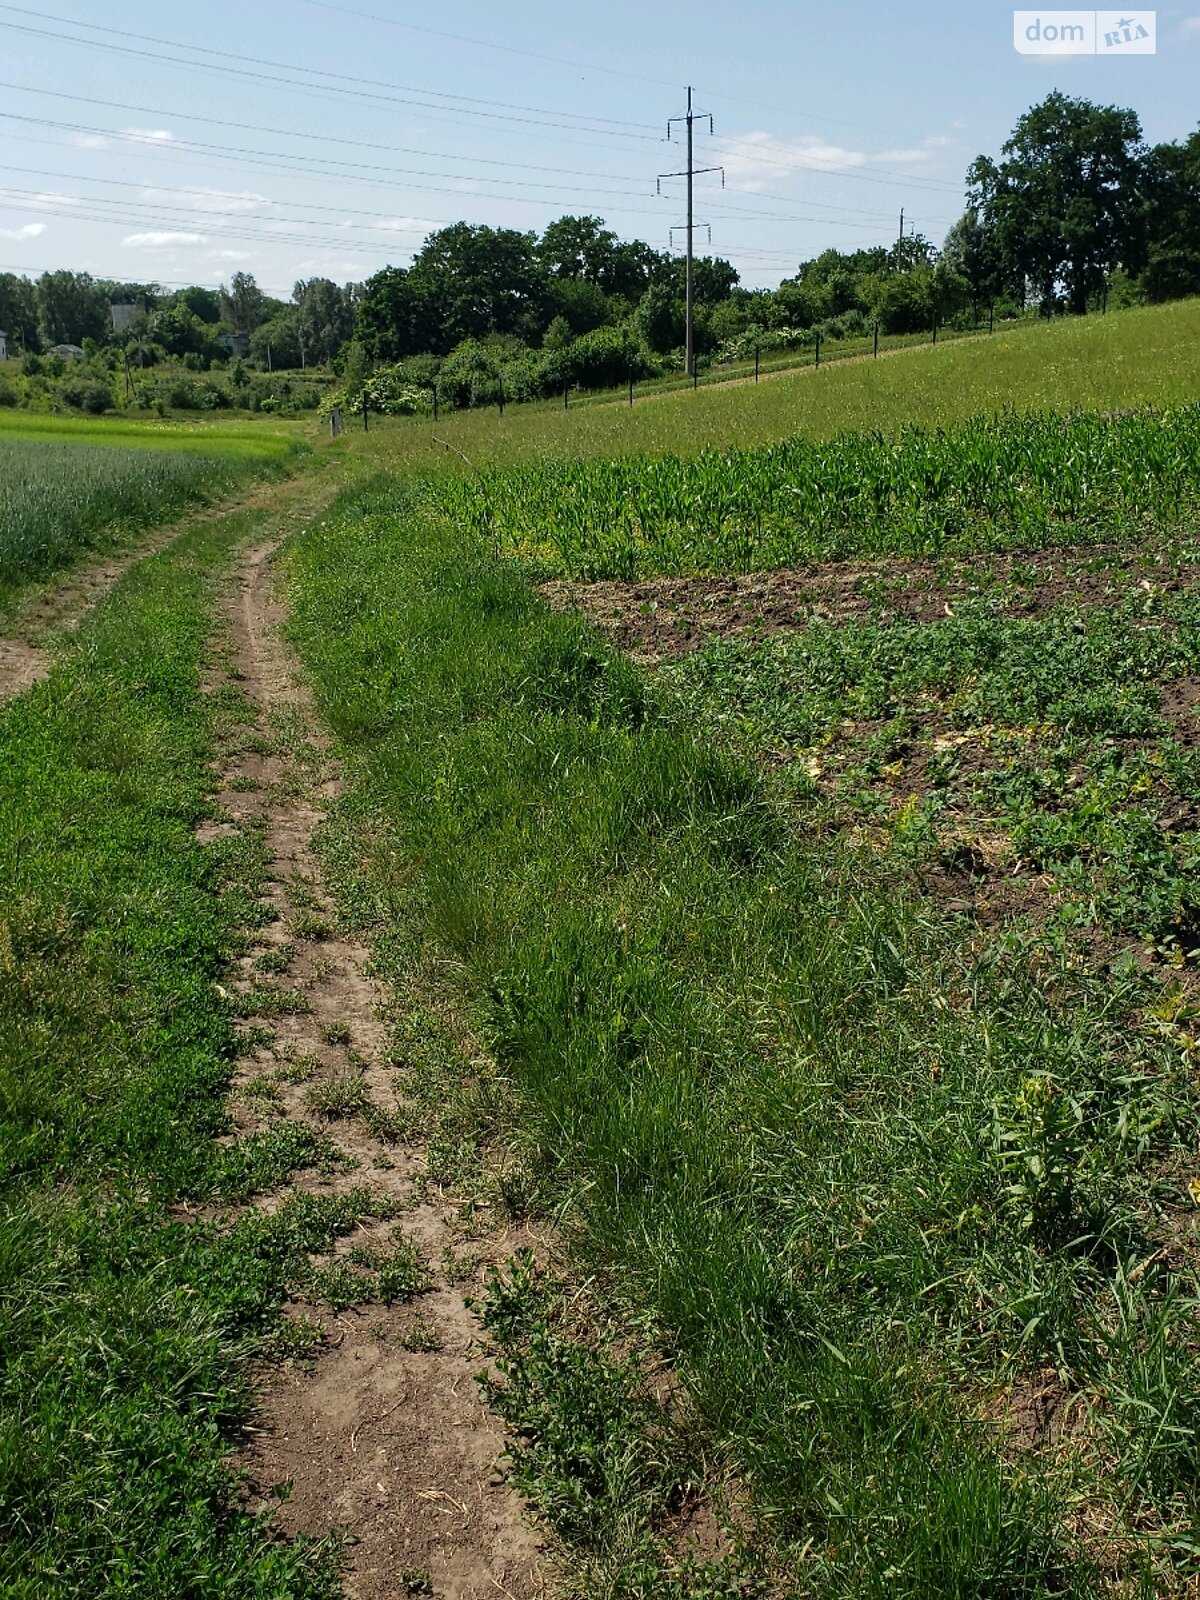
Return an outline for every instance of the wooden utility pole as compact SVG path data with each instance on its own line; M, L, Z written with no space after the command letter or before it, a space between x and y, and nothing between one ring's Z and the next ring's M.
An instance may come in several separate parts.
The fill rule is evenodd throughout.
M657 191L661 194L661 182L666 178L682 177L686 178L686 224L685 359L685 369L688 376L695 377L694 302L694 177L711 172L721 172L722 188L725 182L724 167L715 166L698 169L694 167L694 124L698 116L708 118L710 135L714 132L712 114L695 113L693 107L693 90L690 85L687 90L687 111L685 115L668 119L667 138L671 139L673 125L681 121L686 124L687 166L681 171L659 175Z

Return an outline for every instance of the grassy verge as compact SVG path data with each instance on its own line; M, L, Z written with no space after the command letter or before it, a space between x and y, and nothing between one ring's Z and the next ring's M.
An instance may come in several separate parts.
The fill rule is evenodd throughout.
M538 1192L563 1218L578 1261L601 1273L606 1295L676 1367L699 1444L743 1485L742 1538L787 1592L825 1596L1092 1596L1105 1584L1179 1587L1194 1563L1197 1349L1189 1309L1194 1256L1187 1185L1200 1117L1180 1040L1139 1021L1154 986L1131 964L1091 973L1053 943L972 944L961 922L911 895L878 858L822 830L820 808L786 814L750 770L662 720L639 677L577 619L549 614L510 567L392 483L342 507L291 548L295 635L329 719L359 759L354 799L364 886L384 920L432 938L499 1061L508 1124ZM653 1593L649 1580L608 1568L609 1593ZM561 1471L587 1477L587 1449Z
M300 1204L222 1228L178 1220L171 1208L180 1198L246 1197L314 1156L311 1138L212 1143L226 1125L222 1097L236 1051L230 1014L216 983L252 904L262 853L253 835L201 848L192 831L204 814L214 740L235 736L242 706L235 692L201 690L214 581L236 544L261 526L263 512L213 522L132 571L75 637L47 682L11 704L0 718L0 1592L20 1600L117 1594L310 1600L336 1591L330 1552L272 1543L262 1522L244 1513L225 1458L247 1404L245 1359L271 1333L288 1280L369 1204L364 1197Z

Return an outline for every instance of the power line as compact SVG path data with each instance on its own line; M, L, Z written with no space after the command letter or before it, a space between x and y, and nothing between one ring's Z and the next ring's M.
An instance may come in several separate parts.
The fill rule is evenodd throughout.
M162 37L91 23L49 12L0 3L0 11L33 18L39 22L54 21L74 29L102 33L118 38L159 44L171 49L215 58L220 63L239 62L343 82L356 88L371 87L490 107L505 111L519 111L542 117L564 118L578 123L599 123L636 129L643 134L653 134L652 125L618 119L450 93L336 72L272 59L232 53ZM98 41L70 41L94 44ZM228 70L226 65L213 70Z
M577 169L551 167L542 162L528 163L475 155L458 155L452 152L433 151L350 138L340 135L254 124L188 112L114 101L0 81L0 88L23 93L150 116L176 119L236 130L304 140L325 145L332 144L396 154L425 156L437 159L544 172L554 172L588 179L639 182L622 174L599 173Z
M299 0L313 8L360 18L422 34L445 39L503 53L628 79L661 87L673 87L672 81L601 66L594 62L586 63L556 56L415 24L332 3L328 0Z
M686 260L685 283L685 371L688 376L695 376L694 335L694 181L696 176L720 170L724 184L724 169L717 166L696 169L694 162L694 125L696 118L693 108L693 90L690 85L687 89L687 110L684 116L669 118L667 139L671 139L671 128L678 121L686 125L686 166L684 171L659 175L660 192L663 179L682 176L686 177ZM701 114L708 121L710 136L713 131L713 120L710 114Z
M652 142L647 134L623 133L619 128L589 129L581 122L569 123L546 117L523 116L497 111L477 111L464 105L451 110L400 94L381 94L364 87L342 87L336 84L315 84L296 78L261 72L215 62L191 61L153 51L60 33L27 25L0 20L0 27L20 33L46 38L92 50L98 49L137 59L147 60L179 68L220 74L223 78L236 77L250 82L273 84L318 97L335 97L340 105L349 97L357 103L365 100L388 106L403 105L446 120L467 118L523 126L527 129L565 129L571 132L602 132L606 138L620 138L645 143ZM316 69L301 68L302 72L313 74ZM534 132L531 137L548 136Z
M314 165L312 159L284 152L261 151L248 147L211 144L203 141L173 140L166 146L149 134L137 131L118 132L104 127L0 111L0 120L107 138L133 145L155 159L176 159L189 154L198 154L209 160L232 164L240 170L248 166L365 185L378 189L401 169L366 163L324 162ZM871 224L807 215L803 213L726 205L717 207L717 214L785 223L809 223L869 232L876 231ZM556 204L570 205L573 197L581 194L592 200L605 193L618 201L623 214L659 217L660 212L630 204L637 194L564 185L542 185L561 198ZM461 193L476 199L549 207L551 201L518 194L495 193L479 188ZM434 172L427 175L478 184L496 184L505 180L482 177L465 179L459 174ZM445 184L426 184L408 181L405 188L445 196ZM385 177L366 176L381 172ZM511 180L520 187L524 180Z

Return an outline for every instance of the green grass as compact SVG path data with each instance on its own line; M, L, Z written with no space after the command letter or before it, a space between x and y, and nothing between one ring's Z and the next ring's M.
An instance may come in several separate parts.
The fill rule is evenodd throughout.
M530 461L615 456L636 452L693 454L706 447L750 447L796 436L820 440L855 431L894 433L901 425L942 426L1000 410L1116 410L1186 404L1200 398L1200 298L1164 306L997 331L992 337L920 347L876 362L833 364L777 377L758 385L734 384L644 399L631 409L621 400L563 410L562 405L511 407L503 413L458 413L438 420L375 421L369 434L349 433L342 448L368 456L381 466L456 473L466 470L456 451L464 452L477 468Z
M613 460L518 466L448 481L441 492L449 516L552 574L581 578L633 578L649 574L762 569L863 554L922 555L1063 543L1132 534L1150 525L1175 529L1193 519L1200 504L1200 404L1162 412L1131 412L1114 416L1045 413L978 418L944 429L904 428L894 439L878 433L843 435L826 443L797 438L752 450L710 450L691 457L637 455Z
M258 419L239 423L199 421L141 421L130 418L86 418L70 416L0 411L0 441L77 443L125 449L142 449L280 461L286 460L309 430L305 427Z
M135 449L108 443L102 448L78 442L46 442L50 435L32 440L0 432L0 606L29 581L46 577L86 553L107 550L131 534L168 522L186 509L228 493L251 476L278 470L296 446L276 439L266 448L248 441L225 444L217 436L203 453L188 449Z
M242 1505L226 1458L248 1404L248 1358L274 1332L283 1295L308 1272L308 1259L380 1208L364 1190L336 1201L299 1198L268 1219L252 1213L231 1229L176 1220L170 1208L180 1198L245 1197L328 1153L311 1134L280 1129L221 1148L212 1139L227 1127L223 1099L237 1050L231 1017L216 988L264 869L261 842L247 835L201 848L192 831L207 809L210 759L241 716L237 694L200 690L212 609L211 583L239 542L262 530L262 513L215 522L133 570L66 647L50 679L0 713L0 1592L17 1600L135 1595L314 1600L337 1592L331 1551L274 1542Z
M576 619L549 614L510 567L391 483L329 515L290 547L294 633L328 718L356 757L358 780L344 823L357 838L357 871L385 941L428 939L494 1051L507 1096L506 1125L582 1267L600 1274L607 1300L674 1361L701 1449L732 1472L755 1537L787 1593L827 1597L1094 1595L1099 1563L1115 1563L1132 1592L1171 1592L1193 1568L1196 1530L1198 1352L1189 1310L1194 1293L1189 1194L1200 1109L1177 1032L1141 1019L1163 996L1133 962L1091 971L1064 944L1018 935L985 951L958 919L912 893L887 860L823 826L821 807L784 809L749 767L667 721L638 675ZM1003 1426L1050 1369L1078 1407L1079 1431L1057 1447L1015 1448Z

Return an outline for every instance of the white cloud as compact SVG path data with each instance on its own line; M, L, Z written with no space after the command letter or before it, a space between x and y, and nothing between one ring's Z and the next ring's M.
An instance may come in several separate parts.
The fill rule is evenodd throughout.
M312 258L297 263L294 270L294 275L299 278L323 276L339 281L347 279L357 281L364 275L363 261L337 261L329 259Z
M371 231L393 234L426 234L435 226L426 219L408 216L400 216L371 224ZM353 225L347 222L340 226L347 227Z
M72 143L78 148L86 150L99 150L107 148L110 142L107 137L97 134L78 134L73 137Z
M38 238L46 231L46 223L29 223L14 229L0 229L0 238L18 242L22 242Z
M860 165L867 160L865 153L830 144L818 136L810 135L793 142L779 141L766 131L752 131L725 144L724 164L727 183L736 188L752 190L764 188L770 180L788 177L798 172L814 170L835 171Z
M1193 16L1183 19L1180 25L1180 32L1186 34L1200 34L1200 16Z
M141 192L142 198L149 203L170 206L175 209L191 210L204 215L236 215L274 206L275 202L260 194L250 191L233 192L203 187L181 191L144 186Z
M206 236L195 233L172 231L146 231L129 234L121 241L123 246L138 248L157 249L186 245L201 245L207 242Z
M127 128L123 132L123 137L133 141L166 144L177 142L177 136L168 130L160 129L149 129Z

